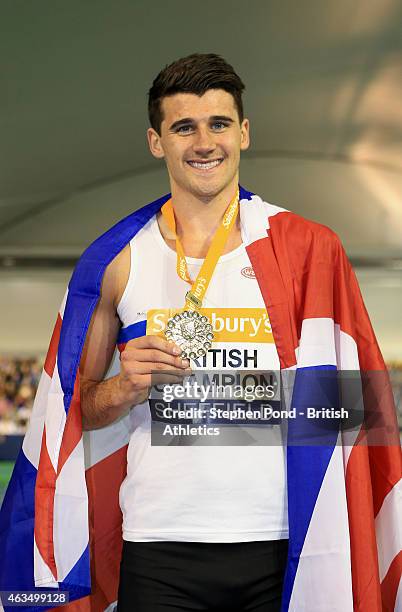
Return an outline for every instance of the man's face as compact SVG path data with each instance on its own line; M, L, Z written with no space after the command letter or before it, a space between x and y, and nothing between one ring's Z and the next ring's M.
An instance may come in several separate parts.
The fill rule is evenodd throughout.
M201 97L194 94L180 93L162 99L163 118L160 136L151 127L148 131L148 139L151 152L156 157L165 159L170 179L172 192L187 191L199 198L212 198L231 184L238 182L238 170L241 150L247 149L249 145L249 126L247 118L240 124L233 96L222 89L210 89Z

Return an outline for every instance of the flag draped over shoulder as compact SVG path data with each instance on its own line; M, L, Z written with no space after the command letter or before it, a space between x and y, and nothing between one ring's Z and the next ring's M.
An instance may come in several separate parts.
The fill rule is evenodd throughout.
M338 238L331 230L290 213L273 211L266 234L255 235L247 249L265 301L281 363L285 385L288 378L292 406L303 408L323 400L323 384L326 397L340 396L347 401L348 393L356 394L356 386L351 377L352 372L359 373L360 396L353 403L361 402L365 412L375 416L374 428L365 418L360 429L327 432L325 442L317 445L293 443L296 437L306 433L303 422L289 421L287 456L289 523L289 554L282 605L283 610L318 612L329 610L371 612L402 610L402 470L401 451L393 397L388 375L354 273ZM347 373L346 383L339 374ZM315 425L309 425L309 434Z
M402 610L402 461L394 407L388 376L354 274L337 236L329 229L271 204L240 188L242 235L268 312L281 365L286 401L299 409L348 394L338 376L340 371L358 372L363 407L381 419L388 435L386 440L368 440L365 421L358 430L333 430L325 433L325 443L307 444L311 430L300 444L300 430L306 436L305 421L288 422L287 469L289 528L289 552L281 610L298 612ZM70 592L69 612L111 610L117 594L122 537L118 492L126 471L126 450L130 432L125 418L101 430L82 433L78 366L90 321L99 297L103 274L108 264L163 205L169 194L133 213L99 238L84 253L76 267L58 317L36 397L30 424L0 512L0 590L26 591L58 589ZM381 373L380 381L365 381L365 373ZM122 329L119 340L122 344L133 335ZM46 609L32 605L22 609L32 612ZM142 326L134 335L146 333ZM6 612L12 609L3 603Z

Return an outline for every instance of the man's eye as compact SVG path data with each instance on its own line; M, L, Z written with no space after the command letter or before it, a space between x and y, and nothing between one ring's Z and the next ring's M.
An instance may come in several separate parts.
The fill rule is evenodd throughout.
M191 131L192 127L189 125L182 125L184 126L179 126L176 131L178 133L187 133Z
M226 125L224 122L219 121L212 123L212 127L219 130L220 129L222 129L227 126Z

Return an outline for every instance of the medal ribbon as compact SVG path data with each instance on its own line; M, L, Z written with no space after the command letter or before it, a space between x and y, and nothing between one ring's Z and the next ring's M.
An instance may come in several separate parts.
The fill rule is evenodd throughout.
M177 258L177 272L180 278L191 284L191 289L186 293L185 309L190 311L199 310L202 306L202 302L208 287L217 263L223 251L230 232L237 218L239 207L239 191L237 190L236 194L229 204L224 214L221 222L212 240L210 247L199 272L194 282L190 279L187 264L182 245L176 233L176 224L172 202L170 198L162 207L161 213L169 228L175 234Z

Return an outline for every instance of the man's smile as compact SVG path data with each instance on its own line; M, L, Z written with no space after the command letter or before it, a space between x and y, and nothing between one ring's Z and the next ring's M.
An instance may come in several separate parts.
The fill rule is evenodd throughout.
M221 164L223 160L223 158L217 158L219 159L211 160L188 160L186 163L190 165L193 168L203 171L209 171L213 169Z

